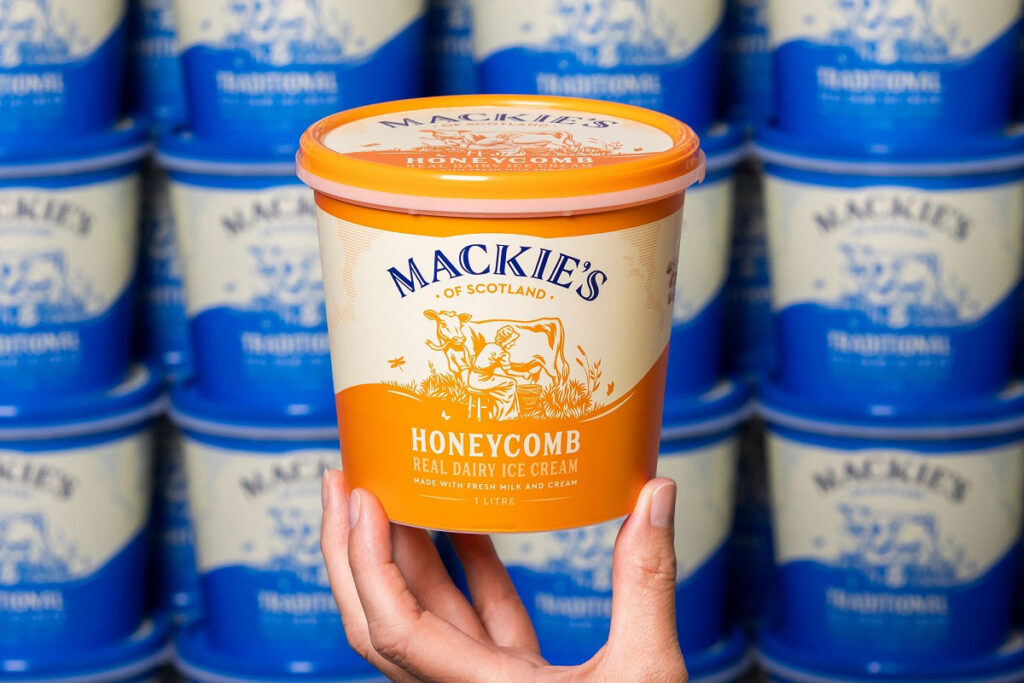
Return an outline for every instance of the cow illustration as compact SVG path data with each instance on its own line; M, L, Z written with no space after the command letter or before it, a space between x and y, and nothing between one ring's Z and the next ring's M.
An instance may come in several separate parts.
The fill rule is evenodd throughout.
M56 27L51 17L47 0L0 0L0 67L13 68L25 64L44 64L63 60L70 56L72 48L69 42Z
M426 343L430 349L444 353L451 373L466 380L469 367L486 344L495 339L501 328L511 327L519 337L512 360L512 371L529 375L529 381L534 384L550 384L564 382L569 376L569 366L564 357L564 330L560 319L548 318L526 321L496 320L473 321L471 314L443 311L426 310L423 315L436 323L436 341L430 339Z
M272 521L273 530L272 541L275 546L269 564L273 570L291 572L305 583L328 586L327 575L320 548L320 514L315 510L308 510L296 507L272 507L268 511Z
M957 306L945 293L942 281L940 257L936 254L880 249L865 245L844 245L841 250L846 260L845 275L847 279L844 288L847 303L864 311L874 322L894 328L904 328L910 325L935 325L954 324L959 318Z
M461 148L468 154L485 154L506 157L527 155L533 153L547 154L552 153L569 153L578 146L572 135L564 131L510 132L484 132L461 130L446 130L424 129L424 133L430 134L432 141L438 141L444 146Z
M326 317L323 292L322 271L319 256L315 249L301 248L290 248L268 245L258 245L248 248L254 260L254 271L259 284L251 306L258 310L267 310L277 314L285 323L310 328L322 325Z
M0 323L25 327L76 321L85 315L85 301L70 284L63 253L59 252L0 252Z
M322 0L229 0L229 9L236 19L240 32L232 37L237 46L247 49L255 59L277 66L285 66L299 59L310 61L326 58L328 54L336 57L341 56L342 44L331 32L322 10Z
M664 51L664 47L652 28L649 13L648 0L558 0L555 10L559 36L558 42L564 43L563 48L575 52L582 62L605 68L615 67L622 63L624 54L641 49L649 51Z
M841 28L836 32L842 41L855 47L862 58L882 64L892 64L901 60L914 61L934 60L948 55L950 39L940 35L935 27L928 0L836 0Z
M65 557L58 553L51 547L47 522L43 514L30 513L0 517L0 585L12 585L22 582L48 582L65 580L70 577L69 557Z
M957 572L956 562L944 554L940 541L938 523L933 515L883 511L864 506L841 505L839 509L843 519L843 535L851 547L844 555L846 565L861 570L872 580L892 588L901 588L912 582L933 585L941 585L955 580Z
M593 526L554 532L553 537L562 550L562 555L554 564L554 572L568 574L577 585L596 591L607 592L612 591L612 559L617 530L617 524L602 524Z

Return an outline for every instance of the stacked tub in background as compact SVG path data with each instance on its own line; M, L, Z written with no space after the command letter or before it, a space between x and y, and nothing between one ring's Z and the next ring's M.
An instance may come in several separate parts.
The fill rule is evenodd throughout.
M853 3L810 0L773 0L768 7L776 86L776 119L757 135L757 153L764 166L766 211L778 353L777 370L762 387L761 411L766 422L777 584L777 612L761 634L759 658L773 680L1020 680L1024 675L1022 638L1012 633L1012 590L1017 578L1024 481L1024 391L1012 381L1015 328L1024 240L1024 137L1007 131L1021 15L1017 0Z
M322 116L357 105L424 94L426 0L246 2L144 0L139 24L152 35L137 41L136 56L145 60L136 98L162 123L147 196L145 297L149 352L178 380L171 389L171 423L162 469L164 602L203 615L176 638L177 664L190 680L345 680L374 674L368 664L348 648L319 553L320 481L323 468L341 466L313 197L294 175L294 158L300 133ZM173 60L162 41L175 32Z
M127 24L125 0L54 0L4 5L0 27L0 670L7 681L68 680L141 681L153 675L166 658L168 622L150 611L147 588L151 510L152 426L163 405L161 377L147 366L133 363L132 350L141 162L147 151L146 127L133 119L120 119Z

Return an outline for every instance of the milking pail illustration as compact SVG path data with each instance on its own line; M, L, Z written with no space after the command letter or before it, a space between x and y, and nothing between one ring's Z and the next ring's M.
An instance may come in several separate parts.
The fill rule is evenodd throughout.
M709 128L714 120L725 0L700 0L683 4L669 0L525 0L513 3L471 0L475 51L483 93L530 93L545 96L568 96L610 100L654 109L681 119L700 133Z
M32 397L44 391L67 396L100 391L118 383L129 369L135 307L134 282L137 260L140 162L146 151L145 128L137 122L127 122L108 133L65 140L44 149L32 144L6 146L0 154L0 318L0 398Z
M654 474L675 284L683 190L703 173L703 160L693 131L669 117L615 103L549 98L466 96L390 103L342 113L319 122L304 135L299 156L300 176L315 189L342 451L349 485L372 487L396 521L432 528L486 531L549 530L605 521L626 514L643 483Z
M766 203L775 321L779 337L779 380L793 391L845 401L880 400L923 406L924 397L959 398L997 392L1009 382L1012 365L1016 295L1021 278L1024 207L1024 173L1020 137L991 138L979 150L968 140L961 150L937 150L945 159L905 155L892 150L877 155L857 152L846 156L835 147L824 155L810 151L785 134L764 134L759 145L765 164Z
M245 141L255 134L263 141L293 143L308 125L337 110L377 102L423 95L423 61L426 0L383 0L373 3L330 0L180 0L176 4L179 51L182 57L191 126L200 137Z
M73 136L95 134L114 125L120 113L126 49L126 22L127 0L3 0L0 4L0 140L18 143L31 136L44 143L50 134Z
M768 4L771 44L774 51L778 122L781 128L795 133L868 139L880 136L896 139L916 137L923 141L933 135L951 131L959 135L997 132L1009 122L1017 45L1022 8L1017 0L992 0L981 7L967 0L782 0Z

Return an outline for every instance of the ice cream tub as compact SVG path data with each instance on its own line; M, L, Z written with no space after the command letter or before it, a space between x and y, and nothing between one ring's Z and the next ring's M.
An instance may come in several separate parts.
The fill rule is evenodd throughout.
M174 0L130 0L129 16L131 23L131 55L130 72L134 106L153 123L162 126L173 126L187 121L187 108L181 64L176 42Z
M126 20L127 0L8 0L0 16L0 141L16 143L29 136L45 146L49 135L58 135L63 139L98 133L114 125L121 113L121 99L126 51Z
M725 286L724 299L723 364L727 373L743 373L753 375L769 374L774 367L776 356L771 294L771 278L768 254L768 240L766 232L762 173L759 165L752 160L739 164L735 173L734 215L728 279Z
M570 99L505 96L468 96L394 102L338 114L319 122L302 137L298 173L316 192L336 397L348 485L374 490L394 521L431 528L488 532L550 530L597 523L625 515L655 470L675 282L683 191L703 175L703 158L692 130L674 119L626 105Z
M866 0L855 2L840 0L790 0L769 3L770 37L775 63L778 126L793 133L822 138L844 137L868 140L914 138L926 144L931 136L953 131L962 136L1000 131L1010 120L1015 67L1022 7L1018 0L990 0L983 9L968 0Z
M294 177L294 146L237 148L231 143L205 142L187 133L163 137L157 160L169 170L172 213L185 290L185 309L192 340L194 374L203 393L211 399L269 409L283 403L322 403L331 411L331 374L324 295L316 232L316 211L311 192Z
M837 666L873 661L949 663L995 651L1010 635L1022 516L1022 478L1024 474L1024 385L1017 385L997 396L933 406L933 414L926 419L890 406L873 404L840 416L827 406L773 385L762 387L761 409L768 426L769 489L771 494L779 609L773 629L788 647L826 655Z
M191 623L201 615L200 582L196 565L194 525L188 504L187 480L180 432L165 419L157 423L154 432L155 443L154 527L156 536L154 572L157 604L160 610L168 614L175 623Z
M815 141L766 130L759 139L759 153L764 163L766 207L780 382L790 389L833 402L902 402L930 409L925 400L984 395L1004 388L1011 376L1015 301L1021 277L1024 205L1024 135L993 136L984 140L956 139L923 153L905 145L830 145L826 152Z
M666 387L667 395L698 395L712 388L721 376L724 289L727 277L733 217L736 166L745 154L745 139L741 129L723 124L702 138L702 148L708 160L705 181L687 191L685 215L682 224L676 273Z
M474 94L479 90L476 64L473 51L471 9L469 0L430 0L428 19L428 52L430 59L428 71L428 95L463 95Z
M114 131L95 136L60 140L60 145L11 144L0 150L0 303L0 397L14 399L42 394L72 395L104 390L118 383L128 370L132 338L138 219L139 163L146 150L145 127L129 121Z
M774 109L773 57L769 37L768 8L769 0L727 0L722 43L722 91L721 96L725 118L759 124L772 120Z
M527 93L545 96L574 96L613 101L655 109L684 121L701 133L714 123L725 0L702 0L682 4L673 0L523 0L516 2L492 2L488 0L471 0L474 48L483 93Z
M337 468L339 461L337 426L335 420L304 425L285 416L264 419L258 428L239 421L223 421L194 385L186 384L172 390L172 420L181 428L189 507L195 528L195 555L198 567L209 647L225 656L244 660L257 673L271 661L285 662L315 658L334 675L360 674L371 670L367 663L349 648L320 551L321 485L323 469Z
M701 398L691 398L689 403L666 415L666 429L661 445L657 475L675 479L678 486L675 525L677 560L677 623L680 645L687 658L707 650L728 635L724 622L727 540L733 515L738 423L745 414L749 393L744 383L726 382ZM543 657L555 665L575 665L590 659L607 642L611 618L613 549L622 519L598 525L546 533L494 535L493 542L512 579L536 629Z
M141 209L141 243L138 287L141 305L139 326L144 357L161 365L169 377L178 378L188 377L192 371L192 347L185 310L183 274L170 200L169 180L167 172L154 163L147 163L143 175L143 189Z
M19 683L158 683L164 679L160 674L170 657L170 624L166 617L157 615L147 619L129 635L113 644L83 652L66 653L57 649L38 656L24 657L16 655L9 657L0 654L0 670L4 671L4 680Z
M765 672L770 683L872 683L879 681L894 683L912 683L925 680L940 683L1016 683L1024 679L1024 636L1016 631L999 647L988 653L958 660L938 659L923 662L901 663L875 659L863 661L854 665L836 662L833 658L822 653L804 651L793 649L771 632L759 638L756 656L758 663Z
M137 366L124 383L104 393L81 398L48 399L0 406L0 488L5 503L0 511L0 657L38 658L42 666L54 652L70 655L92 652L128 637L142 622L145 609L152 447L150 432L152 418L163 408L160 377L145 366Z
M200 137L248 144L254 139L293 143L308 125L340 109L423 94L426 0L381 0L371 3L342 0L296 0L213 2L206 0L177 0L178 49L181 56L191 125Z

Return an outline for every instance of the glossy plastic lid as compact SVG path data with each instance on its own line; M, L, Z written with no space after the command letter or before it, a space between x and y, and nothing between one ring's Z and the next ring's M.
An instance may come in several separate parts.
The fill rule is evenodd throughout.
M357 683L384 682L388 680L360 659L353 670L353 653L349 651L342 654L323 649L318 655L295 657L290 659L272 655L258 656L224 652L212 647L207 629L201 624L195 624L181 629L175 641L175 665L189 680L200 683Z
M159 616L145 621L132 635L125 639L106 646L95 646L85 650L57 650L27 658L0 656L0 680L10 683L115 683L151 673L170 660L170 625L167 617Z
M294 178L296 144L253 143L243 146L231 141L201 138L186 130L166 132L158 140L156 157L159 164L172 171L214 175L272 177L283 176Z
M105 170L140 161L150 150L148 123L143 119L124 119L111 129L97 134L60 139L49 138L42 141L38 138L16 139L0 143L0 179L53 177Z
M336 114L317 122L302 137L297 159L299 177L317 191L348 202L407 212L470 215L531 215L584 213L647 202L677 194L704 177L704 159L697 136L688 126L668 116L623 104L570 98L497 95L413 99L372 105Z
M684 653L690 683L733 683L740 680L741 675L749 669L753 662L748 649L749 644L741 629L736 628L732 633L709 648L697 653Z
M769 675L770 680L780 683L869 683L880 681L887 683L910 683L918 681L957 683L1018 683L1024 679L1024 636L1019 633L1013 634L1002 647L993 652L975 657L951 659L939 656L915 662L890 662L878 660L851 661L838 658L832 654L800 650L790 647L774 633L765 633L759 638L757 660Z
M5 442L78 437L112 431L144 422L162 413L166 406L161 375L148 365L140 364L134 366L122 382L108 391L88 394L56 397L49 394L32 402L8 403L0 402L0 443Z
M702 395L688 396L667 396L664 404L662 430L661 441L669 441L702 436L734 427L750 416L752 392L749 382L741 375L720 381L714 388Z
M722 122L717 124L701 137L701 148L706 157L706 172L710 174L733 167L749 155L749 146L746 133L742 127L735 124Z

